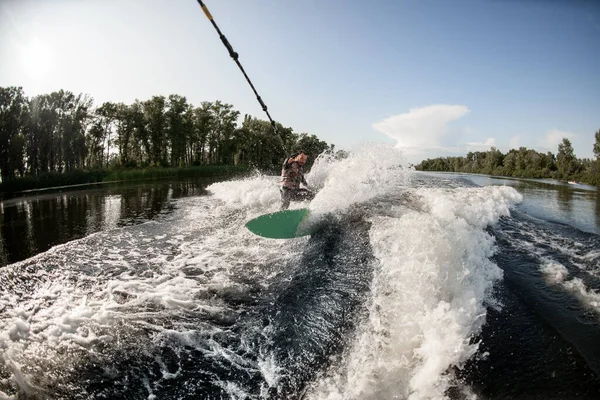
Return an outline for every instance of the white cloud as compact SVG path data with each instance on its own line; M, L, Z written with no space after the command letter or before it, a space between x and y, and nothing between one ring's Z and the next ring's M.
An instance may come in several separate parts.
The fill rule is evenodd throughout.
M469 151L486 151L488 150L492 147L497 147L496 145L495 138L488 138L485 143L479 142L468 142L466 143L468 152Z
M389 117L372 125L374 129L389 136L397 141L396 147L402 148L406 150L415 149L420 149L435 148L440 146L441 140L447 133L447 124L462 117L471 111L466 106L458 105L431 105L423 107L411 109L408 113L401 114Z
M509 149L517 149L521 146L519 146L520 142L520 137L518 136L513 136L509 141Z
M557 128L546 133L544 137L540 140L539 145L549 150L556 154L558 147L558 145L562 142L563 138L567 138L571 140L575 139L579 136L573 133L560 131Z

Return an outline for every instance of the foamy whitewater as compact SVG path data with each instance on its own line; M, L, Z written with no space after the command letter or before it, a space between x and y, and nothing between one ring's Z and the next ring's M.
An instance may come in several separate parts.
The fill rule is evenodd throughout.
M469 363L488 356L481 348L481 335L491 309L500 314L504 303L495 295L505 276L497 263L498 245L493 231L502 220L504 236L526 222L513 222L510 215L523 198L515 189L505 186L478 187L417 179L399 151L387 146L364 146L343 159L321 154L306 179L320 191L311 203L292 203L292 208L308 207L322 230L310 237L288 240L270 240L253 235L243 226L247 220L279 209L278 177L259 175L209 185L209 195L179 199L175 213L161 220L97 233L0 270L0 399L41 398L76 398L183 399L190 398L423 399L476 398L475 390L456 374ZM597 293L548 254L535 250L535 239L559 245L557 237L528 230L535 238L513 242L539 258L537 269L552 287L560 286L600 312ZM598 260L585 251L571 255L582 271Z

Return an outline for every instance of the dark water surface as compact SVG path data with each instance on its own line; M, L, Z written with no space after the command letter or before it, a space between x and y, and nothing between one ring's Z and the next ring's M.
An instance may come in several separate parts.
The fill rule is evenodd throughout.
M523 202L517 207L528 214L540 219L557 222L574 226L583 231L594 233L600 236L600 187L583 184L575 184L545 179L523 179L496 177L484 175L445 173L432 173L428 172L421 174L450 179L464 179L481 186L496 185L504 185L514 187L524 196Z
M427 175L447 179L467 180L481 186L502 185L514 187L523 195L523 201L517 205L511 219L504 219L490 230L496 238L499 250L494 260L504 271L503 285L496 287L496 297L502 304L501 312L489 308L488 321L481 333L481 350L487 357L470 360L464 372L475 392L486 398L585 399L600 399L600 275L600 189L593 186L542 180L509 179L480 175L441 173L428 173ZM565 268L565 274L584 285L575 286L563 285L569 278L554 280L540 272L539 264L558 265Z
M206 186L217 180L211 179L176 181L155 181L140 183L109 184L90 188L64 189L60 191L43 191L38 193L10 199L0 202L0 265L5 265L29 258L54 246L87 236L93 233L114 228L138 224L163 217L173 211L173 201L183 197L204 195Z
M335 207L358 192L357 200L326 214L321 230L309 237L286 241L268 240L252 235L242 227L247 220L278 209L277 177L257 176L237 181L162 181L40 193L1 202L0 295L0 399L352 399L600 399L600 201L597 188L549 181L503 179L467 174L413 174L409 185L393 187L398 169L380 169L391 177L384 185L375 177L359 175L374 168L368 162L362 171L329 180L310 206Z

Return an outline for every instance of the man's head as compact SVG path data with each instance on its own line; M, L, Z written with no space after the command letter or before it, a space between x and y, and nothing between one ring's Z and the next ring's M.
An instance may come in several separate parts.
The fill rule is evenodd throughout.
M302 151L293 159L301 165L303 165L306 163L307 159L307 155Z

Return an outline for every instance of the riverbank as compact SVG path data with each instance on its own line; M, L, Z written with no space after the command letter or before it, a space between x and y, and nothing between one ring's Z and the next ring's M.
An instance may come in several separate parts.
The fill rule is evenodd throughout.
M422 163L414 167L417 171L428 172L457 173L455 174L471 174L486 175L500 178L517 179L540 179L553 180L564 183L585 184L592 186L600 187L600 173L590 172L581 172L565 176L561 176L555 171L531 170L518 170L514 171L510 174L503 174L502 168L497 168L493 171L485 170L460 169L448 168L444 169L428 168L424 168Z
M149 180L173 178L173 179L214 177L239 175L251 172L251 167L246 165L207 165L178 168L165 168L157 167L133 169L111 169L79 170L62 173L52 172L42 174L36 177L32 176L27 176L0 183L0 198L6 198L25 193L38 191L99 184L129 181Z

